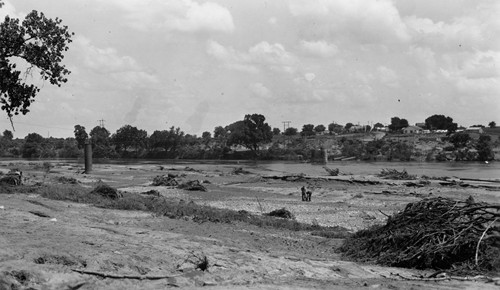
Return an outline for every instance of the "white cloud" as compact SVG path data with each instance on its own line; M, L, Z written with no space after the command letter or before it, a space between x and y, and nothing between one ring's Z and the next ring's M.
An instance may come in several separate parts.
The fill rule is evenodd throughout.
M134 70L138 68L137 62L131 56L120 56L116 49L110 47L104 48L100 48L92 45L89 39L79 35L74 42L76 45L75 49L77 49L79 57L83 60L83 65L88 68L100 73L105 73L118 72L126 70Z
M90 40L82 36L78 36L75 40L76 47L74 47L76 54L80 59L82 66L90 70L94 73L100 75L106 75L126 87L141 86L146 86L149 84L159 83L156 76L148 72L138 64L134 58L124 55L120 55L116 49L110 47L102 48L93 45Z
M228 9L216 3L210 2L199 3L191 0L171 0L167 1L157 0L131 0L127 1L117 0L113 0L114 4L127 12L126 18L128 22L127 24L137 29L144 30L160 30L190 32L208 31L233 32L234 26L232 15Z
M317 76L313 73L306 73L304 76L305 79L310 82L314 80L316 77Z
M227 48L215 41L211 40L207 44L207 53L211 55L222 62L226 68L255 73L265 68L275 71L285 72L290 73L294 71L294 66L296 63L296 57L287 51L282 44L277 43L273 44L263 41L249 48L247 52L240 52L231 47Z
M22 18L22 15L17 13L15 8L10 2L5 0L4 2L4 6L1 8L0 9L0 20L3 22L4 19L7 15L12 18Z
M351 33L358 42L378 42L409 41L410 39L405 23L403 23L398 11L392 2L388 0L373 1L355 0L339 0L335 1L327 0L317 0L313 1L301 0L295 0L290 3L289 7L290 11L293 16L310 18L314 26L310 31L311 35L320 32L325 35L329 35L334 37L340 33Z
M378 76L380 80L382 83L391 87L395 87L399 86L398 79L397 75L396 75L395 71L385 66L379 66L377 69Z
M312 55L323 57L328 58L326 57L331 57L338 53L338 48L335 44L329 43L323 40L319 41L307 41L301 40L300 44L303 50Z
M269 99L272 98L272 93L266 86L259 82L255 83L254 83L249 86L250 91L251 91L257 96L261 98Z

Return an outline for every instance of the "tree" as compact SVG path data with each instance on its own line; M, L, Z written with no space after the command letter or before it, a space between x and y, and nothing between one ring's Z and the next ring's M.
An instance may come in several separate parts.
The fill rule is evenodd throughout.
M272 131L273 135L279 135L281 132L282 131L278 128L273 128Z
M45 141L45 139L40 135L36 133L29 133L25 138L25 142L22 148L22 157L25 158L37 158L42 157L42 154L44 150L43 148Z
M380 128L384 128L384 125L380 123L376 123L374 126L374 129L378 130Z
M341 133L343 128L343 126L335 123L333 122L328 125L328 129L330 133L330 134L335 132L336 133Z
M409 124L407 120L405 119L401 119L398 117L394 117L392 118L391 119L391 124L388 126L390 131L398 131L404 128L409 126Z
M457 149L463 148L467 146L467 145L472 139L469 134L468 134L464 132L460 132L452 135L449 140L454 146Z
M117 151L124 150L128 150L126 149L133 148L136 152L146 144L147 137L147 133L145 130L141 130L136 127L130 125L126 125L117 130L117 132L111 137L112 141L115 145Z
M488 135L480 135L479 139L476 145L476 149L478 152L478 159L481 161L488 161L493 160L494 156L494 153L492 149L491 141L491 137Z
M29 113L28 108L33 101L40 89L36 85L26 83L26 74L31 74L33 68L37 68L40 76L43 80L48 81L53 85L59 86L67 81L66 76L71 72L61 64L64 57L63 52L67 51L73 33L68 32L68 27L61 24L62 20L58 18L52 19L48 18L43 14L34 10L25 17L22 23L17 19L6 16L4 20L0 25L0 99L1 109L5 111L11 122L14 115ZM16 68L20 64L19 60L25 61L20 65L27 67L24 74Z
M6 138L8 140L12 140L13 138L13 133L11 131L7 130L6 129L3 133L3 138Z
M85 143L88 138L88 135L84 127L80 125L75 125L74 128L74 133L78 148L81 149L85 147Z
M258 155L260 151L260 147L262 144L270 142L272 139L272 134L271 127L265 121L265 117L260 114L253 114L251 115L247 114L242 121L238 121L228 126L227 128L230 133L229 134L227 144L228 146L237 145L241 145L247 148L252 151L256 155Z
M179 147L182 143L185 135L183 131L179 127L175 128L173 125L169 130L164 130L160 131L156 130L149 138L150 146L153 148L163 148L167 152L167 156L172 158L177 157L177 151Z
M99 158L107 158L112 157L115 155L113 150L110 145L110 133L105 127L96 126L89 133L92 146L92 153L94 157Z
M315 135L314 126L313 124L307 124L303 125L301 133L302 136L311 136Z
M293 127L289 127L285 130L284 135L287 136L294 136L298 134L298 129Z
M489 128L495 128L496 126L496 122L494 121L492 121L488 124Z
M211 133L207 131L206 131L202 133L202 139L206 139L204 140L209 139L207 140L211 139Z
M314 129L315 132L319 133L323 133L326 129L326 127L325 126L320 124L321 125L317 125Z
M354 124L349 122L349 123L346 124L344 128L346 129L344 130L349 130L353 125L354 127Z
M453 123L453 119L450 117L446 117L443 115L434 115L429 117L425 120L426 128L430 130L448 130L448 132L455 132L458 126L457 123Z

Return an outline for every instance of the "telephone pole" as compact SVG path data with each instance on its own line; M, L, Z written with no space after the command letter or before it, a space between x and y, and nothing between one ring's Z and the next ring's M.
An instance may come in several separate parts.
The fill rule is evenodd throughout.
M105 120L104 119L100 119L99 121L98 119L99 125L101 128L105 128L104 127Z
M291 122L292 121L282 121L283 125L283 133L285 132L288 127L289 129L289 126Z

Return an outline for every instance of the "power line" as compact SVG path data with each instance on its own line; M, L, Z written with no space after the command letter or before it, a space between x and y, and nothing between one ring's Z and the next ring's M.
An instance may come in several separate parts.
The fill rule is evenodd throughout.
M283 125L283 132L285 132L288 127L289 129L289 126L291 122L292 121L282 121Z

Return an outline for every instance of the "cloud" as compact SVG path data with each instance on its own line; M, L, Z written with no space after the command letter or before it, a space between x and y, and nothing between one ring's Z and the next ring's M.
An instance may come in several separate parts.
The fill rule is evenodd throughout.
M12 18L16 18L20 19L25 17L27 15L20 13L16 12L16 10L15 8L9 1L5 0L3 1L4 5L0 8L0 19L3 23L3 21L7 15Z
M78 54L81 58L85 67L94 71L101 73L109 73L118 72L126 70L133 70L137 69L138 65L136 61L132 57L119 55L116 49L110 47L106 48L101 48L94 46L88 38L79 35L74 42L77 46Z
M392 87L399 87L398 78L396 74L395 71L385 66L379 66L377 69L378 76L381 82L386 85Z
M305 79L310 82L314 80L316 77L317 76L313 73L306 73L304 76Z
M329 43L323 40L319 41L306 41L302 40L300 43L301 46L304 51L312 55L326 58L331 57L338 53L338 47L334 44Z
M116 49L110 47L100 48L92 44L86 37L79 36L74 40L75 46L76 54L82 63L82 66L96 74L105 75L112 78L119 83L121 83L125 86L138 86L136 85L146 86L149 84L158 83L157 77L143 69L134 58L124 55L120 55Z
M249 88L252 93L253 91L254 95L255 95L260 98L269 99L273 97L272 93L266 86L259 82L251 84L250 84Z
M388 0L373 1L355 0L339 0L335 1L325 0L308 1L306 0L295 0L290 2L289 9L293 16L308 19L313 27L308 27L309 33L306 29L304 32L312 35L329 36L333 38L342 33L350 33L355 40L360 43L381 42L406 42L410 40L406 25L402 20L398 11L392 2Z
M296 57L285 49L283 45L278 43L273 44L263 41L249 48L247 52L240 52L231 47L227 48L215 41L211 40L207 42L207 53L223 63L226 68L247 72L256 73L264 69L269 69L275 71L285 72L289 73L294 71L294 66L296 63Z
M160 30L190 32L215 31L229 33L235 29L232 16L228 9L216 3L210 2L199 3L191 0L172 0L168 1L156 0L131 0L127 1L115 0L112 3L128 13L125 16L128 25L136 29L145 31L152 30Z

